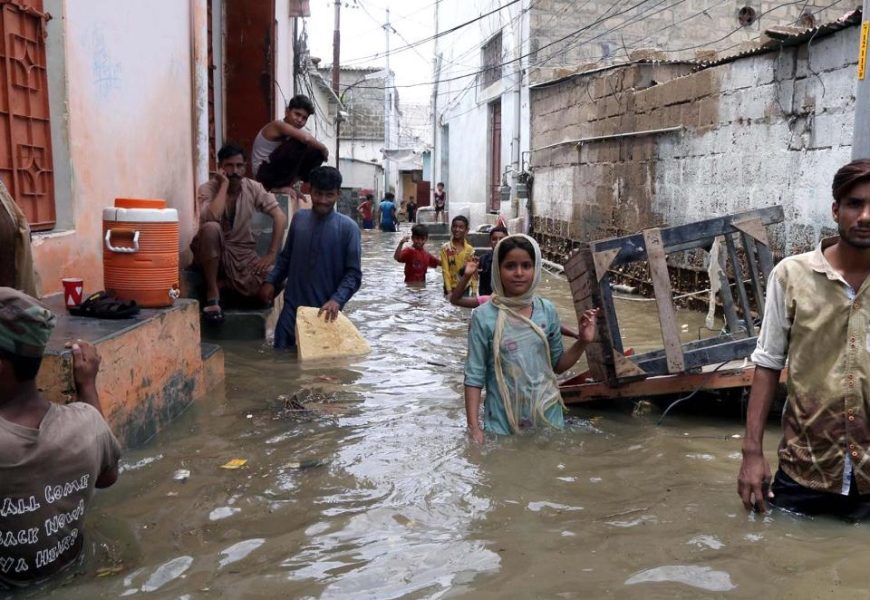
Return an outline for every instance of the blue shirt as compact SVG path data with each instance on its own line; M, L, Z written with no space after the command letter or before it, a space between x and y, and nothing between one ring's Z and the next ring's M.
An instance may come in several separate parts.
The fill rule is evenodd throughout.
M294 333L296 310L298 306L320 307L331 299L337 302L342 308L360 287L362 278L361 263L361 240L359 228L355 222L346 216L334 211L322 218L307 209L300 211L293 217L284 246L266 280L277 288L286 279L283 310L280 318L282 335L276 330L275 347L287 347L295 345Z
M394 222L394 212L396 209L396 205L392 201L384 199L386 200L381 201L379 209L380 211L380 221L382 225L392 225Z
M491 301L486 303L473 310L468 339L468 351L465 367L464 386L486 388L484 407L484 430L500 434L511 434L512 430L499 392L495 375L493 341L496 322L499 310ZM548 340L549 356L541 356L545 351L544 341L527 326L523 328L528 331L521 341L506 337L502 340L502 356L521 366L539 365L543 368L554 368L563 354L560 320L553 304L545 299L534 297L531 320L543 330ZM556 404L546 412L547 421L553 426L561 428L565 423L561 405Z

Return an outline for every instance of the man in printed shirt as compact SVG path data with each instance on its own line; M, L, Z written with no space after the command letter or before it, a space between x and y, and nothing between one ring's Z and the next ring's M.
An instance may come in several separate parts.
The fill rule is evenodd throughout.
M808 515L824 514L859 520L870 516L870 344L870 223L870 160L857 160L841 168L833 179L833 214L840 236L822 241L814 251L784 259L776 266L769 281L761 334L752 359L756 366L749 404L738 490L745 508L765 512L765 500L780 508ZM788 399L782 419L783 437L779 447L779 468L768 492L771 472L762 450L763 433L778 381L787 359L788 363Z
M56 404L43 397L35 382L44 351L57 318L51 312L32 298L16 290L0 287L0 444L0 591L36 583L58 573L74 564L84 545L83 524L95 489L111 486L117 478L120 447L104 418L96 386L100 358L94 346L80 340L72 345L74 381L79 402Z

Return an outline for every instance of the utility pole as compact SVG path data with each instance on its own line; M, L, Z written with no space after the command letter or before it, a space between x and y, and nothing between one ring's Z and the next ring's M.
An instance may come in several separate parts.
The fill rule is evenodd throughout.
M391 99L392 95L391 76L389 60L390 58L390 11L388 7L386 10L386 22L384 26L386 41L386 49L385 56L386 62L385 69L384 110L384 147L385 151L390 149L390 120L392 107L392 103ZM384 195L389 191L389 159L385 152L383 165L384 171Z
M858 76L855 107L855 121L853 133L852 159L870 159L870 74L868 74L868 36L870 36L870 0L864 0L862 16L862 23L859 35L860 40L858 62Z
M435 176L436 156L441 154L440 149L440 143L437 142L438 138L438 97L441 61L441 57L438 52L439 48L439 6L440 2L435 2L434 7L434 37L433 52L434 56L433 61L433 72L432 113L432 125L430 179L430 196L428 200L430 205L434 204L434 198L433 194L437 179Z
M340 86L340 14L341 0L335 0L334 7L334 25L333 48L332 83L332 89L336 99L340 98L339 90ZM335 133L336 134L335 149L335 168L339 168L340 128L341 116L340 111L341 107L341 103L337 101L336 110Z

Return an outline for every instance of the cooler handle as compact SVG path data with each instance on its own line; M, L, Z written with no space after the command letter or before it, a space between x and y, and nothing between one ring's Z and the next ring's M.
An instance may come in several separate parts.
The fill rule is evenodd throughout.
M133 234L133 247L116 247L112 245L111 240L113 230L111 228L107 230L105 237L105 244L107 249L112 252L121 253L136 253L139 249L139 238L140 232L137 230L126 229L118 230L119 233Z

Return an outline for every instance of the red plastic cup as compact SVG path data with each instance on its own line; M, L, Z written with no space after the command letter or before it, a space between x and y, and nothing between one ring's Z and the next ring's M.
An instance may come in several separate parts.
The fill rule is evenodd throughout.
M63 278L62 280L64 295L64 302L67 308L76 307L82 303L83 297L83 280L80 278Z

